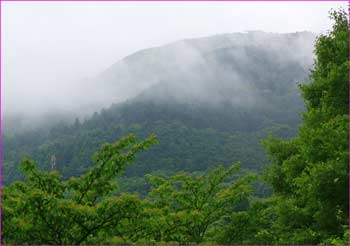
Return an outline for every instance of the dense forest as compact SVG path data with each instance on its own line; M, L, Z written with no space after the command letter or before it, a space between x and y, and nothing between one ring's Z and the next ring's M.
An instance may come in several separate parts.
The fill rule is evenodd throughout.
M297 63L290 61L278 66L274 56L266 56L259 50L249 49L250 57L262 56L266 59L259 62L259 72L249 71L248 88L255 88L253 104L249 99L243 106L225 96L219 101L203 103L201 98L186 100L176 97L166 101L152 99L152 91L168 98L169 91L178 89L169 85L155 85L135 98L103 110L82 122L78 119L71 126L63 123L49 129L39 129L20 134L3 136L3 165L4 183L2 198L2 243L11 244L151 244L169 243L180 244L203 243L238 244L348 244L349 236L348 218L349 98L349 38L347 14L342 10L330 12L334 22L332 30L317 37L315 44L315 63L308 81L300 82L298 91L294 81L307 78L307 71ZM208 55L216 61L223 59L236 67L245 66L232 59L226 47ZM244 90L234 95L249 98ZM17 168L19 162L21 173Z

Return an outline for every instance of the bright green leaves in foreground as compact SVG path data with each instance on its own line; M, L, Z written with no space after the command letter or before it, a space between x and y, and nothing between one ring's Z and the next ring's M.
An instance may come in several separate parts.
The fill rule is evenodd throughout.
M134 135L129 135L118 142L104 145L101 150L97 152L94 158L96 165L80 178L73 178L62 182L58 173L38 171L35 164L29 160L25 160L20 164L26 175L26 182L17 182L8 187L4 187L3 194L3 242L21 244L25 243L34 244L67 244L96 243L101 241L99 237L106 238L106 232L111 232L121 223L131 219L137 215L141 202L135 195L122 195L117 197L107 196L115 191L114 179L125 169L126 164L134 160L136 152L146 149L156 142L154 135L138 144ZM113 233L107 234L112 237Z
M124 171L126 164L133 161L137 152L148 148L156 142L154 135L141 142L137 143L134 135L130 135L113 144L105 144L93 157L96 165L79 178L72 178L66 181L61 181L61 176L56 172L45 172L37 170L35 163L29 160L24 160L20 165L27 176L25 182L17 182L8 187L4 187L3 200L3 239L5 243L28 244L71 244L94 243L149 243L162 242L185 243L198 243L210 240L207 236L208 231L215 230L215 225L226 216L232 215L236 206L250 195L252 189L250 183L255 177L247 176L237 179L238 164L226 169L222 165L203 176L193 176L183 173L167 179L149 176L152 186L149 198L142 200L135 195L123 194L119 196L114 195L117 187L115 183L116 177Z
M215 223L219 222L225 216L232 214L236 206L250 195L252 187L249 184L254 177L252 176L246 176L240 179L232 180L232 175L239 170L239 165L234 165L227 169L221 166L218 167L204 176L194 176L187 174L179 174L167 179L149 176L153 186L150 194L155 203L155 207L159 209L160 217L158 221L159 225L158 232L162 241L181 243L198 243L211 241L210 237L206 237L209 231L215 229Z

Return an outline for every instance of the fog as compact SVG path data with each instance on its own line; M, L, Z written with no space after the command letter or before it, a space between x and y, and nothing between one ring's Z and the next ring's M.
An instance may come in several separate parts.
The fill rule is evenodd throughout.
M208 70L207 62L212 51L226 48L239 43L246 45L248 41L225 33L244 33L250 30L258 30L275 33L290 33L310 31L316 34L324 33L332 27L327 12L332 8L347 7L345 2L279 2L247 2L97 2L3 2L2 7L1 25L2 31L2 110L4 119L16 117L35 125L39 122L34 120L60 115L70 117L85 116L113 103L121 102L140 94L147 96L147 91L151 91L162 82L175 97L182 98L190 97L218 99L231 87L244 97L234 97L237 102L246 102L256 95L240 93L244 91L252 91L241 74L225 73L215 61L210 63L213 69ZM280 53L286 45L279 47L277 42L268 42L263 38L253 38L255 46L264 46L276 55L275 59L295 59L306 67L311 67L312 37L303 37L294 40L288 55ZM163 89L158 89L159 96L170 97ZM234 54L241 57L242 64L246 61L243 54ZM218 88L212 81L223 81ZM189 40L206 36L199 42ZM151 48L165 45L162 49ZM173 88L169 83L177 84ZM178 85L181 80L186 82Z
M109 78L105 77L100 81L122 81L128 83L136 82L139 86L128 93L129 97L137 95L136 100L147 100L167 102L171 100L182 103L207 103L216 104L224 102L230 102L239 106L255 106L260 103L259 96L265 84L278 83L284 83L287 90L296 90L297 82L304 82L313 63L313 45L315 37L313 33L305 32L286 34L277 34L261 32L248 32L246 33L223 34L205 38L185 40L135 54L130 62L128 58L119 63L114 65L110 70ZM118 72L118 67L128 68L130 76L123 76L123 73ZM300 73L295 72L296 68Z

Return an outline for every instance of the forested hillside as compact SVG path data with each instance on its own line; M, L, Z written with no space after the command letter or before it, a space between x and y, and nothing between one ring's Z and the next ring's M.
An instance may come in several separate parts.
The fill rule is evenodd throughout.
M124 103L118 103L82 122L77 119L73 125L60 124L49 130L35 131L3 137L4 155L3 167L5 180L9 185L3 187L2 222L2 241L8 244L192 244L206 243L235 244L349 244L348 210L349 146L349 29L346 11L341 10L329 12L334 23L331 31L321 35L315 41L315 63L307 82L299 85L301 99L295 82L308 76L307 68L292 59L285 63L259 50L244 48L245 52L258 54L259 59L248 60L251 67L258 66L259 74L245 69L245 65L235 62L237 53L220 48L211 55L216 61L222 59L235 68L234 73L239 80L232 80L236 86L230 87L226 77L218 77L218 86L212 88L209 80L204 83L200 94L194 85L202 82L194 77L187 83L194 86L183 94L177 94L183 85L170 80L156 84ZM241 81L243 71L247 72L247 80ZM24 176L16 170L18 161ZM213 96L212 100L206 100L202 95ZM30 157L20 161L25 154ZM13 181L25 177L23 181ZM144 140L138 141L135 135Z
M3 134L3 159L4 181L7 184L22 177L17 165L24 156L29 156L39 163L41 169L49 170L52 156L56 157L57 169L66 178L83 174L92 164L91 157L101 144L112 141L129 133L135 133L141 137L154 133L158 136L160 144L146 154L140 155L135 164L127 168L126 175L130 177L139 176L155 171L169 174L180 171L204 171L220 163L228 167L232 162L240 161L245 169L260 170L267 160L265 151L261 148L259 143L270 131L281 137L293 136L300 121L300 113L305 110L296 85L307 81L312 57L309 45L314 36L310 33L274 34L259 32L223 35L174 43L166 46L143 51L135 54L114 65L95 80L98 87L120 89L124 83L139 84L141 79L152 85L127 101L115 104L95 114L83 121L76 120L74 124L62 123L52 127L43 127L39 129L16 134ZM151 74L158 79L148 78Z

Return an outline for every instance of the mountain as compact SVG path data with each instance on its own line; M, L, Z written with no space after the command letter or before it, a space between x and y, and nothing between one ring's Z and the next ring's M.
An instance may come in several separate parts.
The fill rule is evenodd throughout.
M243 104L256 101L245 96L255 96L254 91L258 89L270 89L272 85L278 86L285 76L297 75L293 80L282 83L285 88L291 90L296 88L296 81L303 80L306 73L313 63L313 42L315 38L314 34L306 32L286 34L278 34L259 32L249 32L247 33L223 34L204 38L183 40L163 46L144 50L135 53L116 63L88 83L94 91L98 90L98 94L104 95L106 99L111 97L113 103L142 95L147 98L168 100L175 99L181 102L195 100L203 102L211 101L215 102L228 99L237 104L243 100ZM268 76L268 81L264 80Z
M240 160L243 168L260 171L266 160L266 153L260 148L259 141L270 133L286 138L295 134L304 107L298 91L297 84L306 81L313 61L312 48L315 35L307 32L284 34L257 32L247 33L225 34L204 38L185 40L137 52L116 63L95 78L85 81L82 93L86 95L81 101L76 101L77 115L85 115L101 106L105 108L82 121L77 119L74 124L59 123L45 131L40 129L3 137L3 162L4 182L9 183L22 177L18 170L18 163L23 156L29 156L39 163L41 168L49 170L51 156L55 154L58 169L67 178L73 175L79 175L92 165L91 156L104 142L111 142L128 133L137 133L141 138L153 133L157 134L160 144L149 151L139 156L135 164L127 168L126 173L127 177L142 177L147 173L153 172L172 173L180 171L204 171L219 163L227 166ZM141 181L137 190L145 184Z
M92 113L108 107L113 103L119 103L143 94L145 98L154 98L169 101L172 97L182 102L186 100L209 101L218 102L223 98L238 103L257 105L255 90L260 88L268 92L271 86L280 86L284 76L298 75L289 82L290 87L284 87L290 91L296 88L296 81L300 82L304 80L303 76L307 73L313 62L312 52L315 35L308 32L303 32L283 34L256 32L225 34L202 38L182 40L162 46L139 51L117 62L93 78L88 78L70 83L70 87L51 96L46 95L45 103L40 103L40 108L35 111L31 108L20 114L8 108L3 118L3 127L6 132L23 132L37 128L50 127L62 120L72 124L75 117L84 118L89 118Z

